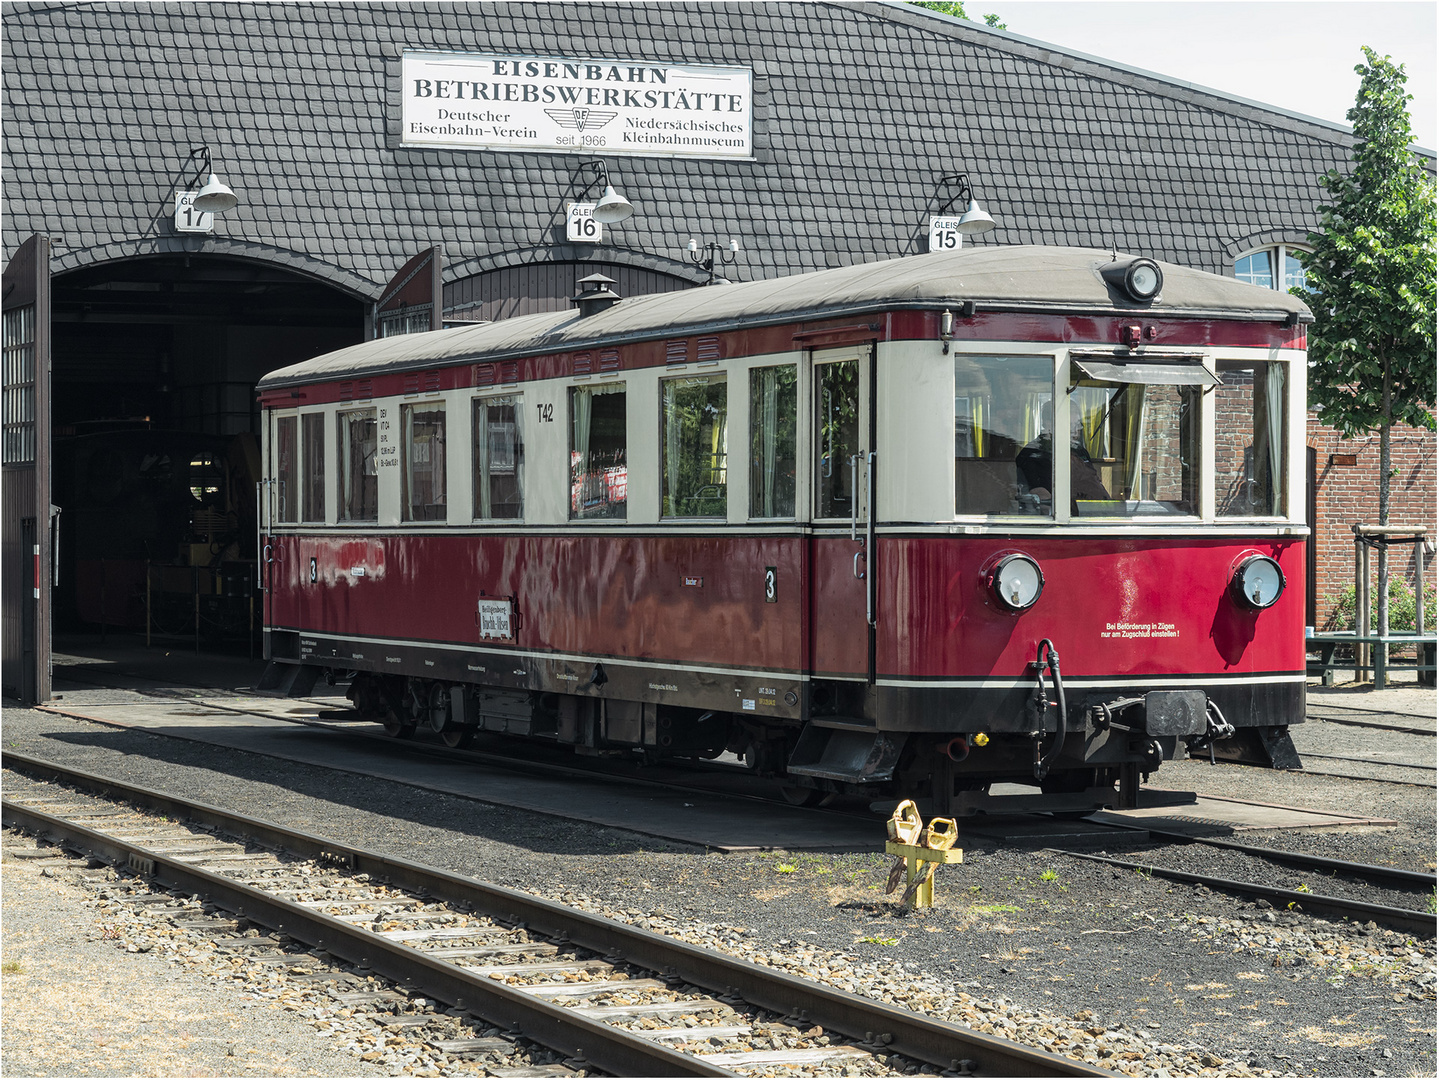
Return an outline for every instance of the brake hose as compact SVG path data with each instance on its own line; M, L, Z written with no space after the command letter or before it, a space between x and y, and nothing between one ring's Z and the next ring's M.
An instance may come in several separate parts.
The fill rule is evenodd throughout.
M1035 743L1036 759L1034 766L1035 779L1041 781L1046 778L1051 764L1060 751L1067 735L1067 706L1063 686L1058 653L1050 639L1044 639L1039 643L1034 664L1039 694L1038 724L1039 728ZM1039 758L1039 745L1043 732L1043 721L1049 703L1044 674L1046 666L1052 673L1059 712L1059 725L1055 739L1048 753Z

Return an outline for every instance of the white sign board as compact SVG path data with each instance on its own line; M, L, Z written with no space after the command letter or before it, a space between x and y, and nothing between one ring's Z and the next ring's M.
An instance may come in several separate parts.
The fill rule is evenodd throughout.
M595 203L571 203L567 205L566 230L567 241L582 243L598 243L602 241L602 224L593 217Z
M175 193L175 208L174 227L177 232L186 233L209 233L213 231L214 213L195 211L193 204L197 191L183 191Z
M654 63L634 60L527 57L494 54L404 52L401 62L401 142L406 145L492 150L624 153L670 157L749 158L753 156L752 72L750 68Z
M508 598L494 599L482 599L478 599L478 619L481 639L499 639L506 640L512 638L511 621L511 603Z
M960 216L932 216L930 220L929 241L930 252L959 250L962 246L963 235L959 230Z

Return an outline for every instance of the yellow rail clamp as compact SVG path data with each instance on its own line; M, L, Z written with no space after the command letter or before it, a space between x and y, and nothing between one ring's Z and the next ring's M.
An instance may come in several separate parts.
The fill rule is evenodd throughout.
M913 801L907 800L899 804L887 823L888 839L885 851L898 858L891 873L888 892L893 892L898 884L901 866L905 872L906 889L901 901L917 908L928 908L934 906L933 877L938 865L963 863L962 851L953 847L958 838L957 824L950 818L934 818L926 829Z
M920 839L924 824L915 801L905 800L898 804L887 824L888 839L905 844L914 844Z

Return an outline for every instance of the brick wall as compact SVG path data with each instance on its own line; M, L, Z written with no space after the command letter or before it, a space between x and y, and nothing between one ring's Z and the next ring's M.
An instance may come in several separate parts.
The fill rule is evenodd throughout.
M1338 597L1354 583L1353 523L1378 524L1380 438L1378 433L1345 440L1333 429L1320 425L1312 411L1308 418L1307 445L1315 450L1314 472L1315 496L1315 616L1318 627L1329 626ZM1391 481L1390 524L1427 526L1431 543L1436 537L1436 433L1429 431L1396 425L1391 432L1391 464L1397 471ZM1412 547L1391 549L1391 573L1404 573L1412 589L1415 569ZM1356 454L1356 465L1330 464L1333 454ZM1431 556L1426 556L1426 581L1435 582Z

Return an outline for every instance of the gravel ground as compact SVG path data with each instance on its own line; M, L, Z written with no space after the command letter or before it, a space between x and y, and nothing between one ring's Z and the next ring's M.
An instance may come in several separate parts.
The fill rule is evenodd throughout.
M1434 946L1377 928L1338 925L1049 853L969 845L964 865L941 869L933 911L909 915L882 892L890 860L881 854L708 853L615 830L566 822L273 759L227 751L218 765L211 747L11 708L4 715L4 746L241 809L262 806L267 817L364 847L403 852L427 862L613 915L1048 1048L1084 1052L1086 1036L1110 1051L1103 1064L1137 1075L1435 1075ZM1433 869L1435 856L1434 790L1187 762L1166 764L1161 785L1282 804L1363 810L1397 819L1400 827L1270 835L1259 841L1343 858ZM67 1069L40 1070L38 1058L12 1070L10 1046L36 1036L13 1025L9 993L3 1020L5 1074L59 1075ZM242 1029L242 1043L299 1069L267 1022ZM365 1074L358 1058L345 1074Z
M9 1076L386 1076L390 1073L334 1049L315 1036L315 1028L286 1011L281 1002L264 999L217 977L215 972L186 965L178 954L156 953L128 939L111 913L97 907L94 891L77 881L73 869L7 858L0 862L4 917L0 940L0 989L3 993L3 1039L0 1043L0 1075Z

